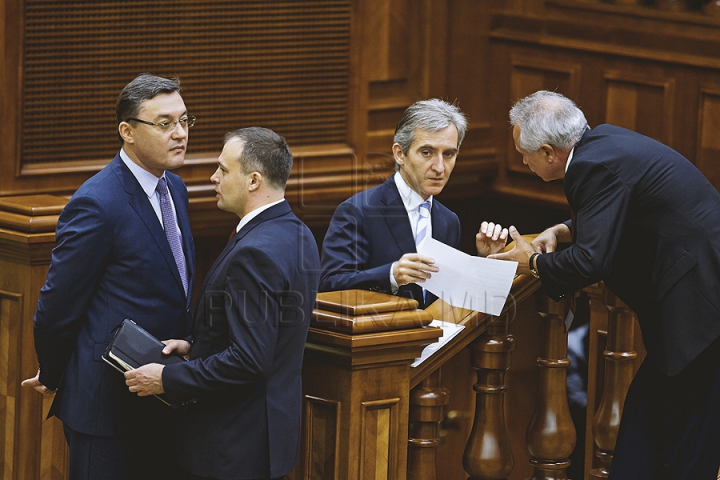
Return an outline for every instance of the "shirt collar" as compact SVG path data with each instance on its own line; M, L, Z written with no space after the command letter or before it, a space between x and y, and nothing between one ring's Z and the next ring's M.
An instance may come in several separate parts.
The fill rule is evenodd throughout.
M284 201L285 199L283 198L271 203L269 203L257 208L249 213L242 217L236 228L236 232L238 232L248 223L254 218L267 209Z
M396 171L393 177L403 203L408 212L417 210L420 204L425 202L421 196L408 185L402 177L399 171ZM427 201L430 202L430 206L432 207L433 196L430 196Z
M565 173L567 173L568 168L571 161L573 157L574 153L575 146L574 145L569 154L568 159L565 166Z
M131 160L124 150L120 149L120 157L139 183L141 187L148 197L150 197L154 194L159 179L153 174L144 169ZM163 171L163 176L165 176Z

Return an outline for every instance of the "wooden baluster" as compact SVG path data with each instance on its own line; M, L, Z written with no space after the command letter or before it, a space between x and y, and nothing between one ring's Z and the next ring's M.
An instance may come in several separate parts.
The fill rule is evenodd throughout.
M439 422L443 420L445 415L445 407L448 403L449 391L441 386L441 369L437 369L412 390L410 396L410 432L408 458L408 467L407 480L433 480L437 479L436 456L437 447L440 441L438 431Z
M635 322L635 314L609 290L605 289L604 296L604 302L609 311L608 322L607 346L604 352L605 362L604 383L603 392L593 425L593 431L595 454L595 464L589 475L590 479L603 479L608 477L616 441L625 398L631 381L636 371L638 353L634 350L635 342L634 326Z
M543 321L543 332L541 355L537 361L540 368L540 393L534 414L527 431L527 444L534 470L532 480L556 480L567 479L566 469L570 464L569 457L575 447L576 437L574 425L569 411L566 381L569 362L567 358L567 334L565 330L566 302L556 303L543 294L538 294L537 299L537 309Z
M473 368L477 371L477 382L473 387L476 393L476 402L474 422L463 457L463 466L471 480L490 479L506 479L513 469L513 458L505 423L504 394L507 389L505 382L505 374L511 363L511 352L516 346L515 338L508 332L508 317L504 315L490 323L485 333L471 344Z

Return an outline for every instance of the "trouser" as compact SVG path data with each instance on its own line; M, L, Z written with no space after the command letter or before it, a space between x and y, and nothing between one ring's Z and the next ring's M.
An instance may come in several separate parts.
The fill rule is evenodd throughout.
M625 403L615 451L608 480L716 480L720 460L720 339L715 341L679 374L675 376L664 375L648 360L644 361L631 384Z
M163 407L155 410L145 416L141 413L127 422L132 422L133 427L128 429L130 433L120 436L104 436L90 435L76 431L64 423L64 430L69 449L69 480L179 480L181 474L175 446L175 436L176 428L173 419L171 409Z

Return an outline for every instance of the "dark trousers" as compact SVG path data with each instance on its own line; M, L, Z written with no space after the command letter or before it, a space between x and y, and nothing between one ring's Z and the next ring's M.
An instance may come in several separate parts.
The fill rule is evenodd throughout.
M720 462L720 340L716 340L677 376L662 375L648 359L641 365L629 389L625 403L614 456L609 475L609 480L715 480Z
M69 480L177 480L182 478L174 442L175 430L171 409L153 398L161 408L151 408L146 419L138 417L127 420L132 423L131 433L121 436L109 437L90 435L72 430L69 426L64 425L65 436L69 447Z

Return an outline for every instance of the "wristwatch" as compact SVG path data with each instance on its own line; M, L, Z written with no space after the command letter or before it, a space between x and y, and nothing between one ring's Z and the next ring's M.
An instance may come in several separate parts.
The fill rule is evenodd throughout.
M536 252L531 255L529 259L529 269L532 276L536 278L539 278L539 274L536 268L535 263L535 258L541 254Z

